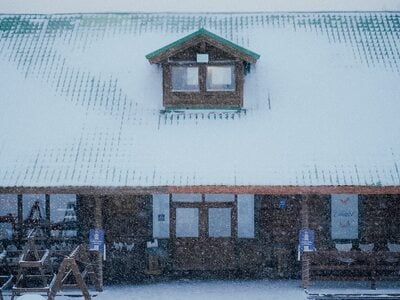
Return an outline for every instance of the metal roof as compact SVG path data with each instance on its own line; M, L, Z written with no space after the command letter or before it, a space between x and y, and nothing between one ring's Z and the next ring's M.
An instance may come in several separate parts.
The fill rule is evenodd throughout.
M398 116L400 109L399 92L400 66L400 14L395 12L365 13L289 13L169 14L157 13L21 15L0 15L0 137L0 187L65 187L72 186L121 187L222 185L227 186L400 186L400 122ZM237 45L262 54L256 66L245 79L245 111L188 111L162 112L161 71L147 62L145 54L204 27Z

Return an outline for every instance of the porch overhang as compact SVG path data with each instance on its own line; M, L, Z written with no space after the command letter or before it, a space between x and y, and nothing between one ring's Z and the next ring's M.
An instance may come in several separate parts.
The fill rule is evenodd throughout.
M0 194L58 194L69 193L91 195L113 195L111 194L126 195L162 194L179 193L221 193L244 194L260 194L283 195L296 195L314 194L319 195L347 193L352 193L370 195L400 194L400 186L396 185L390 186L359 186L355 185L337 186L332 185L316 186L310 186L262 185L237 185L233 186L227 185L201 185L197 186L44 186L30 187L26 186L0 187Z

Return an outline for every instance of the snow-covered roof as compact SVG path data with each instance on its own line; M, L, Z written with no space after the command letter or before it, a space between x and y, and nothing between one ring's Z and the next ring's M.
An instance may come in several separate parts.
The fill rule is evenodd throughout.
M400 186L400 13L376 13L274 13L232 14L163 14L159 13L32 15L0 15L0 187L46 187L59 186L134 187L222 185L227 186L372 186ZM244 80L244 111L207 111L199 110L162 113L162 69L148 63L145 55L193 32L202 27L240 46L258 53L261 57Z

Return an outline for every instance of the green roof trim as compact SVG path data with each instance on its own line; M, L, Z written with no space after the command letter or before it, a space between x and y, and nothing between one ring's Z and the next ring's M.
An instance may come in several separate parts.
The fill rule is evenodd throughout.
M201 27L200 29L176 41L165 46L150 53L145 56L148 60L152 58L163 53L171 48L182 44L198 36L207 36L218 41L243 53L250 56L256 60L260 58L260 55L252 51L238 45L209 31Z

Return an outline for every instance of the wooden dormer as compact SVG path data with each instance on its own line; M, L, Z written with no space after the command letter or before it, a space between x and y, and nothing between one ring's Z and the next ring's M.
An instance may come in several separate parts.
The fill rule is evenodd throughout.
M193 108L216 109L239 109L243 107L243 90L244 76L250 65L255 63L260 56L253 52L237 45L204 29L201 29L181 39L151 53L146 56L150 63L163 65L163 104L166 109L188 109Z

